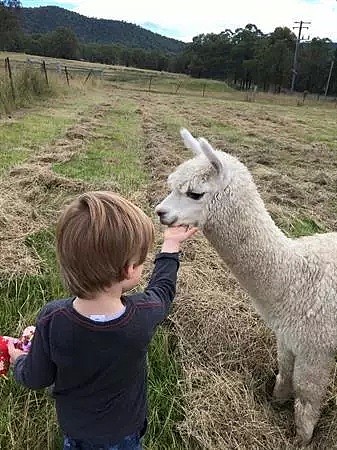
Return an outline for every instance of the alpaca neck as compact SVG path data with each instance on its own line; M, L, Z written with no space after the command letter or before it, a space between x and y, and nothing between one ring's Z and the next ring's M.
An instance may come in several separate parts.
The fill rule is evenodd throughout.
M231 270L240 283L257 302L263 303L271 301L273 297L280 298L282 294L282 283L279 277L282 277L283 267L290 262L291 250L291 240L285 236L273 221L266 209L263 202L254 185L244 195L237 199L232 195L224 196L222 204L216 209L214 217L211 213L204 230L205 235Z

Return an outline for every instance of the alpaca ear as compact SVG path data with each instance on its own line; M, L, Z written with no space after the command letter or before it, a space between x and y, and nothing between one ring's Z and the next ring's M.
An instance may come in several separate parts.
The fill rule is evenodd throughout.
M195 156L199 156L202 152L200 144L197 139L195 139L187 129L181 127L180 134L183 140L185 147L191 150Z
M219 175L224 172L224 168L220 160L217 156L213 148L205 138L199 138L199 141L201 149L212 165L216 171L217 175Z

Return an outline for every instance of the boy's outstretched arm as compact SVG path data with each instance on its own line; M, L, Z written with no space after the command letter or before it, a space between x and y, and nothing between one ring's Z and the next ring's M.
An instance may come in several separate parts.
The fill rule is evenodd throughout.
M156 256L155 267L148 285L144 293L148 297L148 301L151 302L155 301L161 304L161 313L158 318L158 321L162 321L167 316L169 308L174 298L176 291L177 272L179 267L179 258L180 244L196 233L197 228L188 228L180 226L178 227L171 227L166 230L164 234L164 240L161 252Z
M48 350L45 345L39 324L37 325L33 339L31 348L28 354L16 349L11 341L9 344L8 349L11 358L11 362L13 365L14 377L16 381L28 388L33 389L39 389L50 386L54 382L56 373L56 366L50 359Z

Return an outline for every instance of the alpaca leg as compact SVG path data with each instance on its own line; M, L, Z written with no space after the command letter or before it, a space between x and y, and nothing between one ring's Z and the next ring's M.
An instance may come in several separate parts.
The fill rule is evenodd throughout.
M284 402L290 399L292 395L293 389L293 382L292 384L293 377L294 363L295 359L294 355L291 351L287 349L282 339L279 338L277 342L278 368L279 371L277 376L275 385L273 395L276 401L280 402Z
M294 371L294 376L293 380L295 392L295 417L297 436L297 441L304 445L308 444L311 440L314 428L319 418L321 404L326 392L327 387L332 366L332 362L330 358L326 357L311 357L309 360L308 355L303 355L296 357Z

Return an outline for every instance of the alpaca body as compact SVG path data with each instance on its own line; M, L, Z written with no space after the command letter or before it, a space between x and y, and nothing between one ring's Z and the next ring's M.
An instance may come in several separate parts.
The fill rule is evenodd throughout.
M204 232L206 237L217 251L242 286L250 295L257 311L277 336L283 336L288 348L295 354L305 353L315 355L324 352L332 355L337 349L337 233L330 233L302 238L294 240L287 238L276 241L279 246L276 252L269 243L269 248L265 251L255 248L256 242L247 241L237 246L237 254L232 254L233 238L229 239L227 230L223 241L218 241L219 236L207 230L208 224Z
M250 295L257 311L276 335L277 341L279 370L273 394L277 400L283 401L295 394L295 417L298 441L305 444L310 441L320 413L320 407L328 383L334 355L337 349L337 233L328 233L295 239L288 238L275 224L266 209L249 171L240 161L228 154L214 150L205 139L197 141L185 130L181 131L186 146L194 152L194 158L181 164L169 177L168 182L171 192L156 209L162 223L169 225L195 225L199 227L238 280L240 284Z

